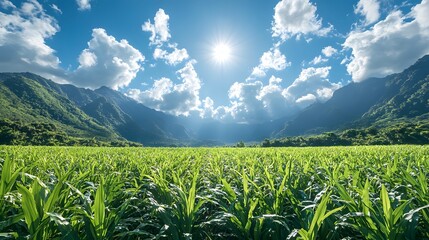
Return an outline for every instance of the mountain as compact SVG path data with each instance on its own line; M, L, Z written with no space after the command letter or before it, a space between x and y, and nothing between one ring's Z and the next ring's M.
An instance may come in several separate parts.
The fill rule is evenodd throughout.
M0 76L0 114L3 119L7 119L15 121L26 122L32 122L51 123L57 125L66 132L71 135L79 137L88 137L97 136L102 139L115 139L120 137L117 134L96 122L95 120L86 114L69 99L49 89L44 87L39 82L29 77L36 77L36 75L22 74L16 74L2 73Z
M383 78L371 78L358 83L351 83L334 92L333 97L325 103L315 103L303 111L293 120L286 123L285 127L276 136L293 136L322 133L328 131L345 129L350 128L374 126L385 126L397 121L411 121L415 120L428 119L429 115L429 54L418 60L415 64L405 70L401 73L393 74Z
M0 73L0 113L3 119L28 123L41 123L54 124L70 136L108 140L115 139L132 141L150 145L221 145L227 143L235 143L239 141L260 141L280 129L284 121L276 121L259 124L222 123L217 121L178 117L166 114L149 108L117 91L104 87L94 90L81 88L68 84L58 84L52 81L31 73Z
M94 90L85 89L65 84L58 84L34 74L30 73L0 73L0 115L5 119L27 123L51 123L57 125L69 135L79 137L95 137L102 140L125 139L149 145L163 145L192 140L184 127L180 125L175 117L150 109L117 91L104 87Z
M103 141L131 141L153 146L166 145L221 145L227 143L262 141L264 138L315 134L332 131L373 127L384 127L398 123L427 121L429 117L429 56L425 56L403 72L382 78L371 78L358 83L351 83L336 91L331 99L324 103L315 103L295 116L292 120L285 118L258 124L223 123L212 120L172 116L149 108L117 91L104 87L94 90L80 88L66 84L60 84L31 73L0 73L0 132L2 125L9 136L13 136L13 129L18 128L27 131L25 137L34 132L38 136L44 133L36 128L50 130L49 134L60 139L67 139L66 135L74 137L92 139Z

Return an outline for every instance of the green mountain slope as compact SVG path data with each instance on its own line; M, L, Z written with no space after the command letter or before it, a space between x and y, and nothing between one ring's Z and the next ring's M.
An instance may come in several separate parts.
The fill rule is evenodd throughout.
M34 74L28 73L0 73L0 119L5 127L5 131L13 131L7 136L11 136L15 127L31 133L39 127L50 132L49 136L61 139L69 136L109 141L126 140L143 143L145 145L155 145L222 144L219 142L259 141L267 137L297 136L302 135L317 134L329 131L342 131L372 127L380 129L395 125L393 133L404 126L411 129L417 121L419 126L426 126L429 118L429 56L425 56L403 72L382 78L372 78L359 83L352 83L336 91L331 99L324 103L316 103L304 110L281 128L286 119L282 119L260 125L228 124L198 119L186 119L168 115L145 106L117 91L104 87L94 90L85 89L65 84L58 84ZM384 139L395 139L390 136ZM350 132L346 132L347 138Z
M385 127L397 122L409 122L427 120L429 115L429 55L420 59L413 65L401 73L391 75L384 78L371 78L359 83L351 83L336 91L331 99L324 103L318 103L314 104L302 112L293 120L288 122L283 129L276 136L296 136L301 135L316 134L328 131L348 129L349 128L360 128L372 126L379 127Z
M386 98L376 104L363 116L363 120L373 122L383 122L403 118L409 119L418 118L426 118L429 111L429 55L417 61L415 64L400 74L397 74L387 77L385 86L391 94Z
M73 136L82 137L96 137L102 139L114 139L119 137L116 133L98 124L89 116L79 109L76 105L66 98L53 91L49 90L33 79L28 78L25 74L16 74L2 73L0 76L0 115L5 119L27 123L49 123L57 125L60 129Z
M184 127L178 123L177 118L148 108L121 93L105 87L95 90L83 89L67 84L58 84L34 74L30 73L0 73L0 113L3 119L28 123L50 123L54 124L71 136L82 137L94 137L107 140L120 139L125 139L149 145L164 145L186 143L194 140Z

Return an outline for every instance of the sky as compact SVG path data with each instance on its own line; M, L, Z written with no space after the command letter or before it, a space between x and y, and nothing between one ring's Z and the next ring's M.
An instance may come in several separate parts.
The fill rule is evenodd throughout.
M68 83L80 87L94 89L104 86L117 90L151 108L173 115L211 119L227 122L252 123L268 121L290 116L316 102L324 102L331 98L335 90L353 82L360 82L372 77L381 77L402 71L421 57L429 53L429 0L416 1L388 0L310 0L183 0L179 1L139 0L37 0L18 1L13 0L0 0L0 72L33 72L59 83Z

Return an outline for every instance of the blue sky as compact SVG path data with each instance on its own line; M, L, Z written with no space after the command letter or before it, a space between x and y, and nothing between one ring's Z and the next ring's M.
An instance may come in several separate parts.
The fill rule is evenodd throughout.
M317 101L323 102L332 97L333 92L352 81L359 82L371 77L380 77L401 71L429 52L429 0L416 1L374 0L336 1L284 0L280 1L210 0L186 0L180 1L130 0L125 1L101 0L30 0L26 1L0 0L0 72L30 71L59 82L94 89L104 85L118 90L152 108L174 115L195 116L233 122L261 122L291 115Z

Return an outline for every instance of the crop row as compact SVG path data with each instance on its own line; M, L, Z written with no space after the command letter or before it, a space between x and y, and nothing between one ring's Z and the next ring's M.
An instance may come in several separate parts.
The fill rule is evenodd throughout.
M288 148L253 149L193 148L93 148L59 147L0 147L0 238L37 239L375 239L429 239L429 146L377 146L370 147Z

